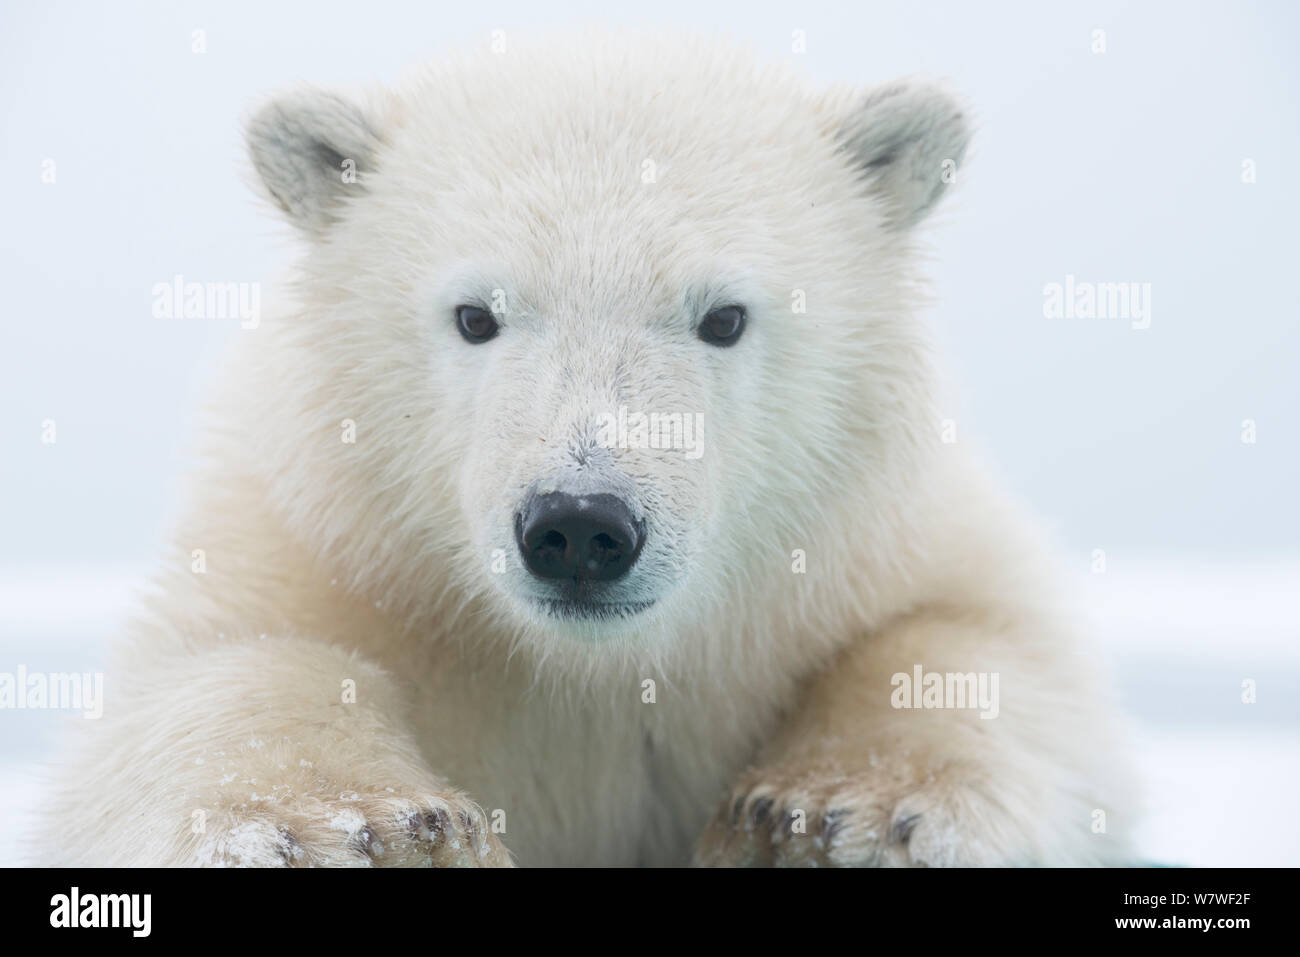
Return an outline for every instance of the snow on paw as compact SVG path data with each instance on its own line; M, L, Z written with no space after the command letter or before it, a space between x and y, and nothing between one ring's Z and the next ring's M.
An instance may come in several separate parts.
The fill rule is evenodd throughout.
M285 800L231 812L233 820L200 843L195 863L222 866L285 867L475 867L514 866L508 851L491 829L482 808L458 792L410 796L387 792L367 795L345 792L332 799Z

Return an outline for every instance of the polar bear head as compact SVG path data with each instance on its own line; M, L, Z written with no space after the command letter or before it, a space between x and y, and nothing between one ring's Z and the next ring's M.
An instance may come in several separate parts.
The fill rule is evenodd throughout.
M356 96L306 89L263 105L247 126L252 162L270 197L306 242L291 307L252 348L269 359L258 375L260 462L283 513L326 562L345 570L353 583L412 613L468 609L523 636L629 640L761 603L800 559L853 562L857 547L892 548L909 492L927 468L933 383L915 310L912 232L948 188L968 140L961 110L945 92L920 81L818 93L788 70L760 68L744 54L697 41L589 37L472 55L411 77L396 90Z

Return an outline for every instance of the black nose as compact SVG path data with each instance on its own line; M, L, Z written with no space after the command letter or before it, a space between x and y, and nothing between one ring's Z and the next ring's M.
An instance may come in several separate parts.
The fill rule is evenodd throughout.
M620 497L611 494L573 495L562 491L530 496L516 519L517 542L526 564L532 573L540 578L609 581L624 575L637 560L644 541L644 523L635 520L629 507Z

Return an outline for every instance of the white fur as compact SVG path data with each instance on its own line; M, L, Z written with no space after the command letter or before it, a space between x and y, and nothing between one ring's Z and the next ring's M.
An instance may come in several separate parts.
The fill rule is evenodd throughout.
M305 91L268 107L249 124L254 165L307 244L278 312L244 335L218 398L173 555L117 659L105 714L70 756L40 844L49 861L95 864L498 863L551 864L781 863L1096 863L1123 859L1128 800L1108 705L1033 530L985 479L964 446L939 442L935 371L920 318L911 227L944 191L939 165L962 157L967 127L950 97L928 84L819 92L730 48L674 37L583 36L448 62L352 101ZM596 467L630 478L647 525L646 548L618 594L655 605L632 618L572 624L540 615L513 540L512 516L529 484L574 467L598 414L617 408L705 413L704 457L654 450L602 450ZM919 663L928 670L1000 672L1001 716L893 710L889 676ZM497 290L510 306L497 339L471 346L454 329L454 305ZM731 300L747 305L750 327L733 348L707 346L692 331L704 309ZM841 823L803 841L768 830L755 801ZM332 159L356 155L360 182L335 185ZM474 805L505 812L506 832L490 836ZM455 835L416 833L435 811L448 813ZM190 572L194 548L206 550L207 574ZM1107 812L1109 834L1092 833L1094 809ZM357 681L356 704L339 700L344 679ZM341 442L342 420L356 422L356 444ZM807 574L792 573L794 550L806 551ZM807 313L791 312L795 289L806 294ZM491 571L496 549L509 557L505 573ZM644 680L655 681L656 703L642 702Z

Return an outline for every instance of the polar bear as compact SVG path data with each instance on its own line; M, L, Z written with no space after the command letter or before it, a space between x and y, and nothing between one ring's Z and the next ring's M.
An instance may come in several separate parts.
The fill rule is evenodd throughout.
M258 327L244 331L215 399L173 549L114 660L103 720L86 724L49 802L42 852L56 862L103 865L917 865L1101 864L1125 861L1131 804L1117 721L1074 611L1035 529L960 443L940 434L940 381L919 307L917 227L954 183L970 134L964 109L940 86L916 80L824 91L729 46L693 38L587 34L473 53L408 77L396 90L289 92L256 110L246 129L252 164L265 194L301 238L301 258Z

